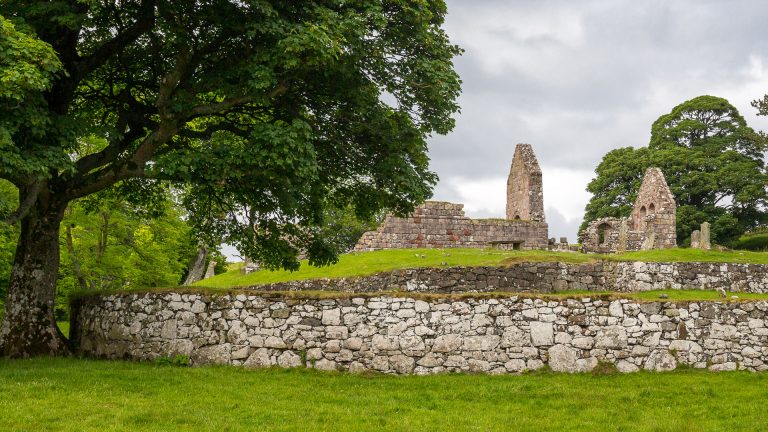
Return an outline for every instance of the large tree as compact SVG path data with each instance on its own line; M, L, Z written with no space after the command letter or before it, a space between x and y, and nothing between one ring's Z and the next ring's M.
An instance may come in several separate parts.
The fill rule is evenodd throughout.
M0 355L13 356L66 353L68 349L53 320L53 300L59 257L59 226L69 202L124 182L127 197L140 201L151 198L160 181L185 189L189 218L202 234L233 242L243 253L268 265L296 268L296 252L305 250L312 263L321 264L336 259L320 228L326 206L351 206L364 218L385 207L404 213L429 196L437 177L427 167L426 140L430 134L451 131L460 82L451 61L461 50L450 43L441 27L446 11L442 0L319 1L131 0L120 1L84 0L22 1L0 0L2 15L0 38L0 176L14 183L20 191L20 207L7 219L20 222L20 237L11 276L4 323L0 331ZM84 138L93 136L106 139L103 144Z
M606 216L628 216L646 168L653 166L661 168L677 202L677 236L679 244L688 244L692 230L697 229L701 223L707 221L711 223L714 240L724 244L730 243L745 231L766 222L766 205L768 201L768 175L763 153L768 149L765 138L751 129L735 107L724 99L711 96L700 96L676 106L671 112L660 117L652 126L650 143L647 148L622 148L608 152L596 169L596 175L586 189L594 195L587 205L583 228L589 221Z

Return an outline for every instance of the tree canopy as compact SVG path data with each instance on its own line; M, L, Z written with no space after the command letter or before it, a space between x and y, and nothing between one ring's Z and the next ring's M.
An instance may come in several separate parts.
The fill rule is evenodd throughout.
M24 190L42 181L66 200L82 197L129 178L149 179L133 185L140 196L156 179L187 184L190 188L188 204L200 229L229 237L250 254L276 265L294 265L289 253L303 246L320 263L331 259L316 231L296 227L318 225L328 201L339 206L354 203L359 215L369 215L385 206L404 212L429 195L436 176L428 171L425 139L431 132L446 133L452 128L459 83L450 61L460 50L449 42L441 27L446 7L439 1L328 2L210 1L189 0L168 2L148 0L116 3L95 1L3 2L3 14L25 31L12 33L31 49L16 49L13 61L27 87L2 92L17 102L24 92L37 111L4 128L7 137L0 173ZM108 140L102 147L83 148L80 138L92 133ZM23 66L27 57L38 59L37 68ZM260 245L287 253L268 255ZM14 27L4 19L2 26L12 32ZM6 104L3 117L13 110Z
M608 216L628 216L646 168L653 166L661 168L677 201L677 236L679 244L687 244L690 240L690 233L706 220L712 224L712 234L715 241L728 244L749 229L766 222L768 198L768 175L763 153L768 149L765 138L751 129L735 107L724 99L712 96L700 96L677 106L653 123L649 147L636 149L630 147L613 150L606 155L595 171L597 175L586 188L594 195L587 205L583 228L589 221Z
M11 277L6 318L0 333L0 351L13 356L60 350L53 324L48 324L59 257L57 247L59 226L69 202L117 186L130 204L151 207L158 191L169 184L183 191L189 220L199 234L234 244L245 254L269 266L298 267L297 253L304 250L312 264L333 262L336 249L321 227L327 208L352 208L358 217L367 218L386 207L402 214L430 196L437 177L429 170L426 139L433 133L445 134L453 128L460 83L451 60L462 51L450 42L441 27L447 10L442 0L320 1L127 0L118 3L98 0L0 1L1 23L0 59L0 175L19 189L19 206L6 220L20 223L20 238ZM21 311L38 307L41 317L26 317ZM45 275L33 282L31 274Z

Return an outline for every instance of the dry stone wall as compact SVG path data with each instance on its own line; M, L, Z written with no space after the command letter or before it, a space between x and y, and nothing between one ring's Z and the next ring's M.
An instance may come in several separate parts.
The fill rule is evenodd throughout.
M676 263L596 261L584 264L569 264L558 262L526 263L516 263L506 267L458 267L405 269L359 277L294 281L252 286L251 290L266 291L323 291L362 292L399 291L429 293L449 293L505 291L516 292L555 292L569 290L609 291L630 292L663 289L685 289L712 290L720 288L733 292L768 293L768 265L682 262Z
M388 216L377 230L365 232L355 247L355 251L366 251L386 249L419 248L487 248L491 247L501 249L546 249L548 245L548 226L546 222L496 219L471 219L465 216L462 204L433 201L428 201L416 208L412 215L404 218Z
M82 354L101 357L151 360L160 356L189 355L193 364L226 364L253 367L305 367L325 370L372 371L403 374L428 374L450 372L516 373L549 365L552 370L566 372L589 371L602 361L615 365L619 371L670 370L681 364L713 370L765 370L768 359L768 302L659 302L641 303L627 300L569 299L558 301L524 298L417 298L357 295L351 298L327 299L297 299L241 293L218 296L158 292L146 294L130 294L88 297L76 304L73 312L72 337Z

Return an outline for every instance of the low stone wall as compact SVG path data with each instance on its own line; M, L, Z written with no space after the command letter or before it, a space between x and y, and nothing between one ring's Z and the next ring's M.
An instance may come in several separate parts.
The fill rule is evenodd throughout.
M608 291L632 292L659 289L694 289L707 290L719 288L734 292L768 293L768 265L682 262L678 263L662 263L598 261L586 264L567 264L558 262L518 263L505 267L457 267L406 269L360 277L295 281L254 286L249 288L261 291L327 290L349 292L375 292L392 290L414 292L458 293L467 292L514 291L525 292L553 292L569 290Z
M72 339L82 354L101 357L151 360L160 356L189 355L193 364L227 364L254 367L276 366L408 374L459 372L515 373L548 366L555 371L575 372L592 370L600 361L614 364L619 371L670 370L681 364L714 370L765 370L768 359L767 302L657 302L643 303L626 300L574 299L551 301L514 296L505 298L425 296L414 298L356 295L350 298L326 299L297 299L241 293L220 296L156 292L147 294L131 294L85 297L73 304Z
M722 288L730 292L768 293L768 265L756 264L715 263L695 262L661 263L645 262L615 262L613 267L609 270L611 274L607 278L612 279L606 285L608 290L623 291L644 291L658 289L711 289Z

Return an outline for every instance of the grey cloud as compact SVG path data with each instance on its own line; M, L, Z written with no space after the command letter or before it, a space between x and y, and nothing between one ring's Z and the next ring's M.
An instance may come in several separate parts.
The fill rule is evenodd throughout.
M768 48L764 36L768 10L761 1L578 1L482 1L448 0L446 28L452 40L465 48L467 52L454 63L465 84L455 132L430 139L432 166L441 179L434 198L461 202L461 193L450 185L459 179L488 180L506 178L516 142L532 143L542 166L591 172L606 152L617 147L647 145L652 122L681 102L704 93L728 98L738 108L753 128L768 130L768 118L757 118L748 103L768 91ZM563 228L571 240L582 215L567 211L552 201L546 202L554 236L557 217L563 216ZM586 184L562 184L564 190L584 191ZM545 182L562 182L557 178L545 178Z

